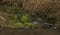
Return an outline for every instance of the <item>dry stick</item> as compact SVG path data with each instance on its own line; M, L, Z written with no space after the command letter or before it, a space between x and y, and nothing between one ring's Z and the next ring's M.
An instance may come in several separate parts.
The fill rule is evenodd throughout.
M1 19L5 21L5 18L1 16L0 17Z
M0 17L4 22L5 20L5 18L1 16ZM2 27L3 27L1 23L0 27L1 25L1 29L2 31Z

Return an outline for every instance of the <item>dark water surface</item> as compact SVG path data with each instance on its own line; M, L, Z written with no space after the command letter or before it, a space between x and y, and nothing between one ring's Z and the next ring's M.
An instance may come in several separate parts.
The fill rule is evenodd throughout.
M51 30L41 29L31 30L25 29L27 30L18 30L14 29L16 30L6 30L0 31L0 35L60 35L60 33L56 30Z

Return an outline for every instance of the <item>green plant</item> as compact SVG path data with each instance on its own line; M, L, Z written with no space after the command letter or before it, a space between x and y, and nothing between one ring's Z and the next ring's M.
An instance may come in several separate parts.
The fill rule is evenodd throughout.
M27 23L29 22L25 23L25 25L29 28L36 28L34 27L38 26L32 23Z
M14 27L12 28L24 28L24 24L23 24L19 22L18 22L12 26Z
M42 19L41 18L37 18L38 21L42 21Z
M22 14L21 21L24 22L28 22L29 18L29 15L28 14L24 14L23 16Z

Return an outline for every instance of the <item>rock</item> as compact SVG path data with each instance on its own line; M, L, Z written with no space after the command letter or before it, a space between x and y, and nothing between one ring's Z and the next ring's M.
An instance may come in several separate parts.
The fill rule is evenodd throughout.
M33 24L38 24L38 21L33 21Z

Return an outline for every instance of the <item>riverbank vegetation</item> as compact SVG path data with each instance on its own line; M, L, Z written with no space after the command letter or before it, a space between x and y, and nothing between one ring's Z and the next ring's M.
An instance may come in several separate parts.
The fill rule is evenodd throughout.
M45 4L43 3L43 5L41 4L43 6L39 7L40 6L39 3L36 5L35 6L34 5L31 5L32 3L30 5L35 7L29 7L29 4L28 5L26 5L28 2L21 1L21 3L15 1L7 1L7 0L6 1L0 1L0 3L1 5L0 5L0 16L3 17L5 20L2 19L2 18L0 18L0 19L2 19L2 20L0 20L0 21L3 21L0 23L1 25L0 25L1 27L6 27L6 28L14 28L15 29L15 28L23 28L24 29L24 28L30 29L31 28L31 29L36 29L37 27L40 24L40 25L43 24L44 25L45 23L47 23L48 27L45 27L45 28L58 27L58 25L60 25L58 21L60 20L60 15L59 14L60 14L60 12L59 12L60 10L57 10L59 7L58 3L55 3L55 5L53 4L53 1L52 2L50 1L51 3L50 3L47 1L47 3L46 3ZM22 2L24 2L25 4L22 4ZM51 26L49 25L48 24L51 24ZM13 2L12 4L11 2ZM45 6L46 6L46 9ZM38 1L36 3L37 3ZM37 8L35 9L35 8ZM59 27L60 28L60 26ZM44 1L45 2L45 1ZM26 6L25 5L26 5ZM47 6L46 5L47 5ZM52 26L53 25L53 26Z

